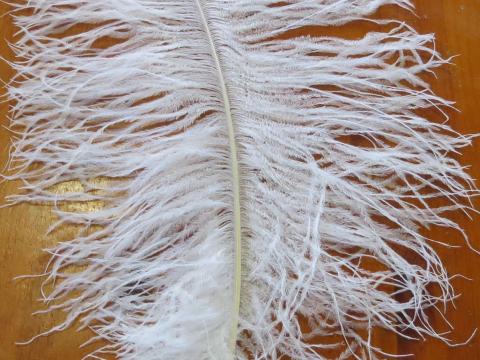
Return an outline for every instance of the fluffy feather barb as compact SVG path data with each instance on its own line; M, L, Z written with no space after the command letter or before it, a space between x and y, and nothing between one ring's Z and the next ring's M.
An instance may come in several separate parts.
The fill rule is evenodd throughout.
M369 342L372 327L440 337L428 322L425 310L452 299L453 293L446 270L418 226L458 227L442 215L446 210L467 210L466 202L474 188L472 180L449 154L470 144L470 138L455 133L447 125L430 122L416 110L450 105L432 93L420 75L444 63L432 46L432 35L421 35L405 24L380 20L389 30L369 33L356 41L333 37L294 37L291 31L307 26L337 26L362 18L388 3L411 9L410 0L256 0L31 0L25 5L13 5L24 11L14 16L22 37L14 46L20 60L12 65L18 73L8 90L13 103L12 129L16 131L10 163L11 177L22 181L25 192L9 200L54 203L60 219L56 226L67 223L79 224L78 236L53 248L44 284L56 284L44 301L68 312L67 320L51 331L62 330L78 319L109 344L89 356L95 359L110 351L122 359L208 360L241 359L345 359L352 355L359 359L376 359L382 352ZM100 200L102 208L93 212L68 211L59 204ZM83 191L58 193L53 186L68 181L77 181ZM421 265L409 262L403 255L406 249L423 259ZM450 205L434 205L439 196L450 200ZM435 295L426 288L434 283L441 291ZM229 339L238 340L233 350Z

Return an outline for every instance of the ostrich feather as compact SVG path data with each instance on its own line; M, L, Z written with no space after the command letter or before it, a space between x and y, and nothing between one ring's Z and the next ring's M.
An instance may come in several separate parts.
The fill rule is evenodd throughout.
M421 229L436 225L463 231L445 215L450 211L467 211L476 186L452 154L471 144L471 137L458 134L443 122L430 121L422 110L431 108L442 114L451 103L433 94L423 76L447 62L435 51L432 34L419 34L407 24L387 19L367 20L383 4L414 10L411 0L109 0L32 0L14 6L13 16L21 37L13 46L18 60L11 65L18 72L7 88L12 104L11 128L14 134L9 165L10 179L21 180L23 192L9 198L9 202L51 203L59 219L52 228L74 223L79 228L77 236L50 249L52 257L46 269L42 295L49 311L64 310L67 315L63 322L41 336L67 328L77 320L107 344L86 357L99 359L109 352L124 360L241 359L375 359L389 356L371 342L372 328L385 328L407 338L431 336L447 341L430 323L426 311L438 311L455 296L449 276L431 243L444 240L427 238ZM296 36L294 31L309 26L338 26L363 19L383 26L355 40L329 36ZM100 206L89 212L69 209L68 204L93 201ZM57 185L76 181L78 191L58 192ZM114 44L100 46L107 38Z

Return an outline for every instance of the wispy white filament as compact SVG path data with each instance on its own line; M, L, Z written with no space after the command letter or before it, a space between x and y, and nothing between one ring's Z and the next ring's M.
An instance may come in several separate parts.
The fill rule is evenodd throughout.
M431 246L432 241L448 242L449 238L430 239L421 233L422 227L437 226L462 230L444 215L449 211L469 211L469 197L476 191L472 180L452 155L470 144L472 138L455 133L447 124L429 121L422 110L435 108L440 115L450 103L432 93L422 76L446 62L433 48L433 36L419 34L405 23L375 20L384 27L353 40L334 37L295 36L293 31L306 26L338 26L367 17L383 5L391 4L412 10L410 0L110 0L30 0L14 17L22 37L13 45L19 60L12 65L18 74L7 89L12 103L12 130L16 131L10 162L11 178L22 180L22 192L9 200L53 204L60 220L53 227L77 223L79 231L76 237L49 250L52 254L41 293L50 310L63 309L67 314L65 321L50 331L64 330L77 319L108 344L88 356L98 359L109 352L124 360L226 360L233 354L237 360L324 359L376 359L389 356L370 342L372 329L380 326L407 338L431 336L448 341L430 324L427 311L438 311L455 296L447 272ZM69 211L65 203L101 201L101 208L91 212ZM58 194L53 186L75 180L82 190Z

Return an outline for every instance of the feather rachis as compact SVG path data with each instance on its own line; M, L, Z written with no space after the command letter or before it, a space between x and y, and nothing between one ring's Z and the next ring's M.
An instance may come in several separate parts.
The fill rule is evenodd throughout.
M214 59L218 74L227 123L230 153L230 159L232 175L233 209L234 237L235 258L234 261L234 284L233 305L231 325L231 333L229 342L233 359L235 358L238 324L240 313L241 290L242 274L242 235L240 193L240 174L235 129L229 97L220 61L215 44L201 0L195 0L205 31L207 35Z

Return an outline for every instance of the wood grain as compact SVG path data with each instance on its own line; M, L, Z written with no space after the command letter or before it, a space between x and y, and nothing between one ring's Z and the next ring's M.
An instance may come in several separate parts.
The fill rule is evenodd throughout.
M46 230L54 218L46 206L19 205L15 207L0 209L0 232L1 236L0 257L0 323L2 327L0 333L0 360L70 360L80 359L95 347L78 348L90 336L89 332L72 329L41 338L27 346L14 345L15 341L25 340L55 324L62 314L51 314L32 317L31 313L39 308L40 280L12 280L16 276L23 274L37 274L42 272L48 258L41 250L69 237L74 229L65 228L46 237ZM480 119L477 115L480 91L480 0L416 0L417 16L392 8L382 9L379 16L389 15L405 20L421 32L435 32L437 36L437 46L445 57L460 55L454 59L455 65L442 68L433 84L435 91L440 95L456 101L459 112L451 112L451 125L461 133L480 132ZM455 288L461 295L455 303L456 309L450 307L447 312L448 318L455 327L450 337L459 343L469 338L475 328L480 326L480 256L469 250L459 235L449 231L432 229L430 235L460 246L453 249L437 248L451 274L462 274L474 280L470 281L459 279L454 281ZM466 346L450 347L436 340L418 341L407 341L382 331L376 331L376 343L395 353L409 353L419 360L480 359L480 333ZM13 41L15 31L7 14L8 7L1 2L0 14L5 14L0 20L0 56L12 60L12 54L5 40ZM480 248L480 217L474 216L472 220L460 214L453 216L466 231L475 247ZM473 165L469 172L476 178L480 178L479 141L471 148L467 149L459 159L462 163ZM328 29L329 33L355 36L370 28L365 24L355 24L342 29ZM0 163L5 164L8 157L9 134L3 127L0 131ZM4 181L0 186L0 199L16 192L19 184ZM7 81L13 74L13 70L4 62L0 60L0 73L2 81ZM1 102L0 107L0 120L2 125L7 125L8 104ZM442 328L442 321L439 315L432 313L432 322Z

